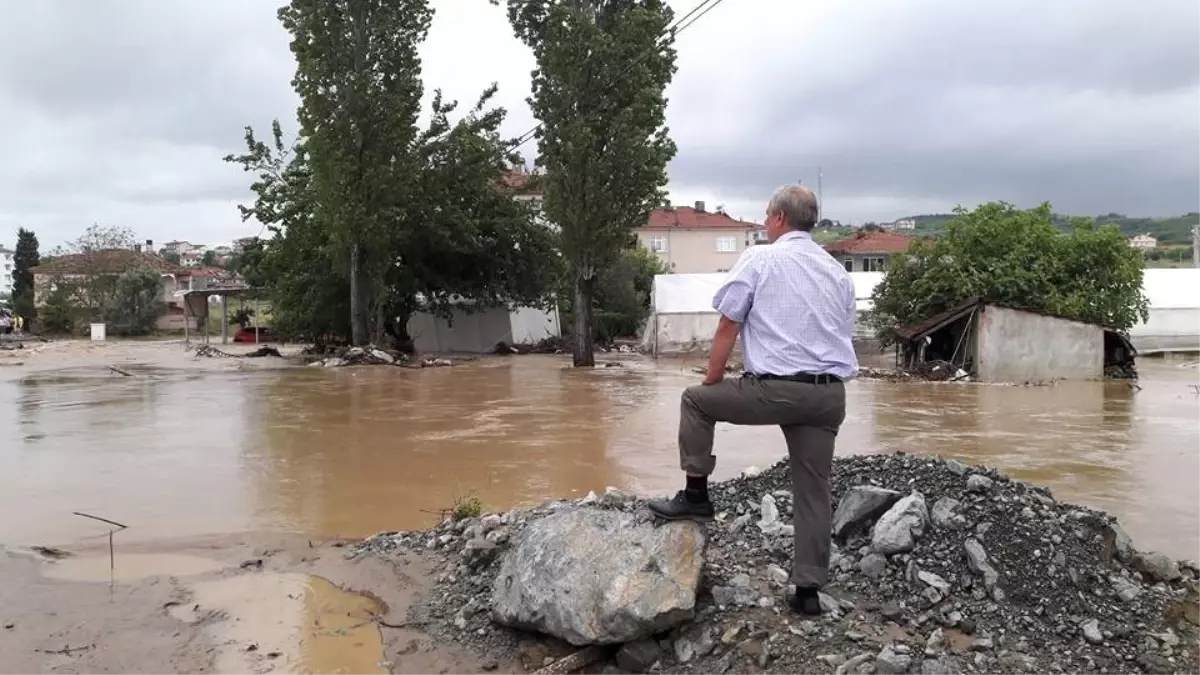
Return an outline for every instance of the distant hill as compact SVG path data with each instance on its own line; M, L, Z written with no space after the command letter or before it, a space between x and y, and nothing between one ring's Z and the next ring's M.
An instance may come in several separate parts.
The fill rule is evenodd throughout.
M1180 216L1165 218L1146 218L1130 217L1122 214L1110 213L1094 217L1096 222L1103 225L1110 224L1115 225L1127 236L1148 233L1154 235L1159 241L1160 245L1183 244L1191 244L1191 229L1200 222L1200 213L1190 213ZM933 235L941 234L948 222L954 218L954 214L925 214L906 217L916 221L916 230L922 234ZM1064 231L1069 228L1069 216L1055 214L1055 222Z

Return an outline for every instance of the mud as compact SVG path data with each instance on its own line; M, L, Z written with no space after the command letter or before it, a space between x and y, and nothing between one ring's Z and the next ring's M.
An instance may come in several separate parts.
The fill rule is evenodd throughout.
M340 544L311 545L304 540L259 533L239 538L207 538L139 544L116 544L111 576L107 544L67 549L72 555L54 562L28 550L6 549L0 553L0 658L0 672L241 672L268 673L476 672L483 666L474 657L404 626L410 606L428 592L430 572L419 560L347 560Z

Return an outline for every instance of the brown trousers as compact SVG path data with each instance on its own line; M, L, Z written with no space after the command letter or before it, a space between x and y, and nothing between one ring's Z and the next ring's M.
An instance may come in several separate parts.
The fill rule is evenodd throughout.
M725 422L740 425L780 425L788 447L793 485L794 547L792 582L799 586L822 586L827 582L831 543L831 523L832 513L830 477L836 434L845 417L845 385L840 383L810 384L781 380L761 380L751 377L742 377L707 386L700 385L687 388L682 395L679 441L682 470L693 475L711 475L715 465L713 452L715 422Z

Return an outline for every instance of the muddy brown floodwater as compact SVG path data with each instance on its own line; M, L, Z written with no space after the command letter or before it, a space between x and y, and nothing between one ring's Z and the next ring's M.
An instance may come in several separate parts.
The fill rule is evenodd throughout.
M472 494L493 510L617 486L651 494L677 487L675 436L680 388L697 380L688 363L627 360L622 367L583 372L566 369L561 358L526 356L416 371L378 367L205 372L135 369L139 377L114 377L102 366L22 373L0 379L0 544L64 544L106 533L101 524L71 515L77 510L127 523L121 542L226 533L272 531L315 537L355 537L430 524L457 499ZM858 381L849 385L849 416L837 445L840 454L904 450L983 463L1052 488L1058 497L1119 514L1138 544L1185 558L1197 558L1200 512L1197 502L1200 397L1195 392L1196 370L1179 362L1142 360L1140 391L1123 382L1024 387ZM720 427L717 438L720 476L733 475L749 465L765 466L784 456L778 429ZM197 593L238 593L218 586ZM301 580L281 577L280 584L301 584Z

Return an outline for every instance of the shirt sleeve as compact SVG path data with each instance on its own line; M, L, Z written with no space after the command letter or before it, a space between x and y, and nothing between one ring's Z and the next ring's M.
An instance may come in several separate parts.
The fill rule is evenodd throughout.
M758 283L759 275L752 248L746 250L731 270L723 284L716 293L713 300L713 308L727 318L737 323L744 323L753 303L753 296Z

